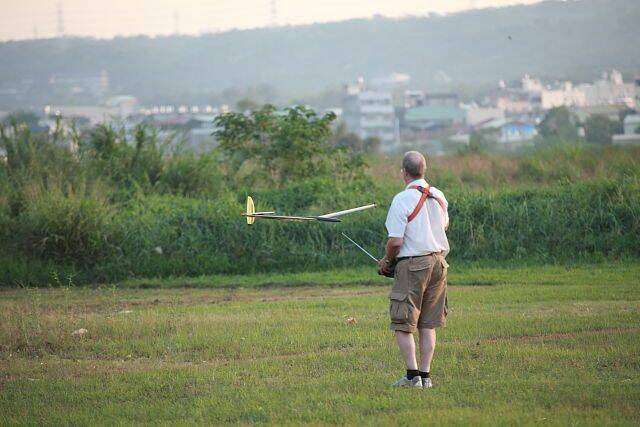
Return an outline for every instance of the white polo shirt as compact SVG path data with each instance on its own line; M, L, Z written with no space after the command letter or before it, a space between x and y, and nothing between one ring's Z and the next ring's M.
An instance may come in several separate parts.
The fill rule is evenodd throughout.
M420 199L422 193L415 189L408 189L412 186L418 186L427 187L427 182L423 179L419 179L408 184L405 190L395 196L390 207L385 224L389 237L403 238L403 244L397 257L417 256L435 252L442 252L446 256L449 251L449 245L445 230L448 226L449 220L447 211L442 209L439 203L432 198L427 198L425 204L412 221L408 223L408 217L413 211ZM430 187L430 194L442 201L445 207L449 206L443 193L435 187Z

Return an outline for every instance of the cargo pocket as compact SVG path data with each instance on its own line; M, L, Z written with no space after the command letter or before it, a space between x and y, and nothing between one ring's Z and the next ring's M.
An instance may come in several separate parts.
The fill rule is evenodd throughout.
M440 256L440 260L443 267L443 268L447 269L449 266L449 264L447 262L445 257L441 255Z
M446 318L448 314L449 309L448 306L448 298L446 294L445 295L444 313L444 317Z
M390 300L390 318L392 323L405 324L411 324L413 309L413 307L410 301L407 293L399 292L394 292L392 291L389 296Z

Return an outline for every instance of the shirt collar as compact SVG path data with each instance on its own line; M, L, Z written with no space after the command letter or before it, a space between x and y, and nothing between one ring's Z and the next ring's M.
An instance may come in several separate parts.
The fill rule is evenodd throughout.
M421 178L413 181L407 184L406 189L408 189L412 186L418 186L425 187L428 185L426 181L426 180Z

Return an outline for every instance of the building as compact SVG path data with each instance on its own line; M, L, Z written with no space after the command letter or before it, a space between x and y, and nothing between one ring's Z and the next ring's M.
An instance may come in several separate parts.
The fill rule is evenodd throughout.
M493 130L497 131L497 141L503 144L510 144L527 142L532 140L537 134L536 125L532 122L521 120L506 119L502 118L489 120L476 126L476 130Z
M107 108L116 110L116 113L119 118L126 118L138 112L139 106L138 101L135 97L126 95L122 95L113 97L107 100L105 104Z
M622 114L626 111L628 111L628 107L626 105L619 104L615 105L608 105L588 106L577 108L573 108L572 111L576 116L580 123L584 123L590 116L597 115L602 115L607 117L613 121L619 121Z
M423 91L419 90L405 90L404 95L404 108L407 109L419 106L424 105L425 95Z
M118 96L109 99L104 105L58 105L46 106L44 110L45 115L50 116L60 116L65 119L79 121L86 121L89 126L123 120L137 112L138 106L138 102L136 98L132 96Z
M568 81L545 86L538 80L525 75L522 80L522 92L528 94L532 99L536 97L540 99L540 107L544 110L562 106L579 108L615 105L624 105L628 108L634 109L639 105L640 89L640 77L631 83L625 83L621 73L616 70L603 73L601 78L592 83L576 85ZM513 111L518 110L517 106L513 106L513 99L508 100L501 99L498 104Z
M432 94L426 94L424 97L423 105L428 106L458 107L460 103L458 94L454 93L434 93Z
M624 134L628 135L633 134L640 134L640 114L631 114L626 116L623 122L624 130Z
M638 94L637 93L636 83L624 83L621 73L616 70L603 73L602 78L596 81L592 84L582 84L577 87L584 93L585 101L585 106L594 106L623 104L631 108L635 108Z
M485 107L471 106L466 109L466 121L467 125L471 126L475 126L492 119L505 119L505 113L502 109L494 107Z
M499 142L506 144L530 141L537 135L537 131L536 126L532 123L514 120L506 123L500 127L500 133Z
M495 94L493 97L492 104L507 114L520 114L532 112L535 108L534 104L531 99L533 97L529 93L517 91L501 91L501 93Z
M563 83L558 87L553 89L545 88L540 92L541 106L542 110L548 110L552 108L563 106L571 107L572 106L577 106L581 107L586 105L586 93L578 87L575 87L572 82L567 81Z
M425 105L408 109L405 113L403 125L407 128L412 130L429 131L433 131L449 129L456 129L461 127L465 124L466 116L466 112L462 108L449 106L433 105Z
M364 84L364 80L360 78L357 84L346 86L343 101L343 119L347 129L362 138L376 137L380 140L385 151L391 151L398 138L398 124L393 103L393 97L391 92L370 90Z
M640 114L630 114L625 117L623 123L624 133L617 135L613 135L612 139L612 143L616 145L623 145L640 144Z
M119 118L117 108L111 108L104 106L91 105L87 106L79 106L56 105L45 107L45 114L48 116L59 116L66 120L77 121L86 121L90 127L100 124L109 123ZM51 120L55 121L53 118Z

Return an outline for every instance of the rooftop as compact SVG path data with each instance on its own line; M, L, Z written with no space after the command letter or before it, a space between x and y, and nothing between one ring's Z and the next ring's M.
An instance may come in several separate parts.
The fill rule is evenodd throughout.
M405 121L410 122L437 121L443 121L447 120L456 121L464 121L466 117L465 111L461 108L448 106L418 106L420 107L415 107L408 110L405 115Z

